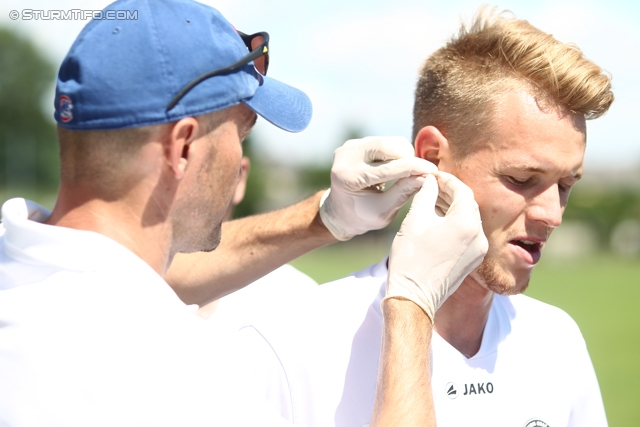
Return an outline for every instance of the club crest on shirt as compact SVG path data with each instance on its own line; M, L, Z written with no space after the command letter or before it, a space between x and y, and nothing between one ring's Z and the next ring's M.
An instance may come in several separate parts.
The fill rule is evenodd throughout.
M549 425L545 422L540 420L534 419L533 419L526 422L523 427L549 427Z

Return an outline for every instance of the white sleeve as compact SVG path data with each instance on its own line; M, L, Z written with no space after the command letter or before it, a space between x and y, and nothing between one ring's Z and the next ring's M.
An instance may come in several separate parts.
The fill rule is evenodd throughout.
M267 405L273 408L284 419L293 422L293 416L291 395L286 374L278 357L269 343L259 331L252 326L248 325L240 329L234 338L238 357L237 363L238 377L242 389L251 394L254 399L262 402L266 401Z
M575 344L576 348L576 352L574 362L574 383L576 387L576 398L572 406L571 414L568 427L607 427L608 424L602 399L596 375L584 340L580 334L580 342Z

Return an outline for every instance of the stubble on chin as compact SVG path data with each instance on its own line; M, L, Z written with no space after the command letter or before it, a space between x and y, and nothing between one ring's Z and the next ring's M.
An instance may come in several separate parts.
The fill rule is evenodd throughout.
M199 250L202 252L210 252L216 249L219 245L221 241L221 229L222 228L218 227L218 231L207 239L205 243L203 244L203 248Z
M218 222L217 226L212 226L211 229L200 230L199 237L193 240L198 243L192 244L192 252L210 252L216 249L219 245L221 241L221 222Z
M174 242L174 249L180 253L210 252L216 249L219 245L221 241L221 225L222 221L219 219L211 219L205 222L205 227L194 227L190 224L184 224L175 231L175 235L180 237L180 242Z
M484 286L493 292L502 295L514 295L522 293L527 289L529 282L528 276L525 283L521 284L516 283L516 279L513 275L508 273L507 269L503 266L494 258L487 257L475 271L483 283Z

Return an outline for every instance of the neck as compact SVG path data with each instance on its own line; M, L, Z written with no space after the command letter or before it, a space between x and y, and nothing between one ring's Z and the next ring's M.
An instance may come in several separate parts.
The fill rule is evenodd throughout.
M65 191L62 187L59 196L51 215L46 223L51 225L96 232L112 239L130 250L146 262L163 277L171 261L171 229L167 221L159 220L159 214L148 212L157 210L151 201L147 203L135 203L129 198L113 201L108 201L94 197L82 197L82 191Z
M492 304L493 298L493 292L481 286L470 274L456 291L445 302L437 312L434 328L438 334L467 358L474 356L479 351L482 341L482 337Z

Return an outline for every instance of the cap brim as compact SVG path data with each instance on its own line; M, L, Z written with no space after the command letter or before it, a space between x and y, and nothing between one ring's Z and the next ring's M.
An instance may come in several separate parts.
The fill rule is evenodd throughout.
M244 99L243 102L259 115L276 126L284 130L291 132L299 132L305 129L308 125L312 116L312 105L308 96L303 92L286 84L266 76L261 76L262 81L252 98Z

